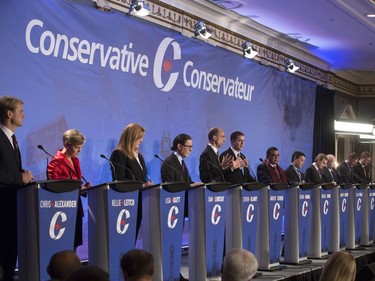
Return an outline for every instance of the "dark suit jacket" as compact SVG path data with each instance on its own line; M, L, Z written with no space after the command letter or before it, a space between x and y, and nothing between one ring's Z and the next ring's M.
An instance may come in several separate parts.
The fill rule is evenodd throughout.
M357 177L358 181L360 179L361 181L359 182L364 183L369 183L372 181L371 177L371 173L369 168L370 168L369 166L365 166L366 173L365 175L364 169L360 163L358 162L353 168L353 172Z
M287 183L288 181L284 171L283 170L278 164L277 167L277 168L281 178L281 181L275 177L277 176L270 173L271 169L273 169L270 165L265 163L261 163L257 168L257 175L258 181L263 183L268 184L278 182L282 182Z
M113 180L132 180L145 182L147 181L146 176L147 178L147 170L143 156L139 153L138 155L142 168L141 167L136 159L131 159L122 152L116 149L112 153L110 159L112 163L115 168L115 172L111 166L112 176ZM133 177L134 174L134 179Z
M285 168L285 173L289 184L290 183L300 183L305 180L305 177L303 173L301 171L301 180L297 172L294 168L293 165L290 165L286 170Z
M1 128L0 131L0 229L1 227L0 236L0 261L2 268L3 266L4 280L5 280L14 274L14 270L16 265L17 251L17 188L23 185L22 178L22 174L18 165L15 152L9 140Z
M305 173L305 177L306 181L311 183L318 184L323 184L324 182L323 176L322 178L319 173L314 166L315 165L311 165L306 171Z
M161 167L161 176L162 182L185 182L189 184L193 183L190 176L189 172L187 168L186 168L184 172L183 168L178 159L177 156L173 153L165 159L164 162Z
M244 167L243 171L243 173L241 168L236 169L232 171L231 168L227 168L224 172L225 182L229 182L233 185L234 184L244 183L251 182L255 182L256 180L251 176L249 168ZM227 150L223 152L220 156L220 162L224 156L225 155L229 154L229 155L233 156L234 161L237 157L233 152L231 148L228 148ZM241 152L241 156L244 160L246 158Z
M334 182L339 183L339 179L337 171L334 168L330 173L330 171L327 167L323 167L321 174L322 175L322 179L324 183L329 183Z
M339 175L340 183L361 183L362 181L359 177L357 180L357 176L354 176L352 170L344 160L337 168Z
M200 177L201 181L205 183L212 182L222 182L226 180L224 179L223 178L223 171L220 165L220 163L219 159L217 155L214 151L211 146L207 145L205 149L200 156L200 162L199 167Z

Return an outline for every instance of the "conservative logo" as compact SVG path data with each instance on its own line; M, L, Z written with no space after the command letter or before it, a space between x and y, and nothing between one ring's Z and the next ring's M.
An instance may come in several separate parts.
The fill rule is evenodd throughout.
M278 219L280 215L280 207L281 209L280 203L277 202L277 204L276 202L273 208L273 218L275 221L278 220Z
M302 205L302 208L301 213L303 217L306 217L308 212L308 202L306 201L304 201Z
M254 210L255 208L253 204L249 204L247 209L246 216L246 220L249 224L250 223L253 221L254 215Z
M58 240L62 237L65 232L65 227L63 226L64 224L67 220L67 216L64 212L60 211L55 213L51 220L49 230L49 234L50 238L54 240Z
M370 209L373 210L375 206L375 201L374 197L371 197L370 205Z
M212 210L211 217L211 221L213 225L217 225L220 221L221 218L220 213L222 209L221 205L217 204L215 204Z
M358 198L357 202L356 206L357 204L356 208L357 206L357 211L360 211L361 209L361 198Z
M168 228L173 229L175 228L178 222L178 220L177 216L179 212L179 208L178 210L177 206L172 206L169 211L168 214L167 220L167 224Z
M323 211L324 215L327 215L329 210L329 201L327 200L325 200L323 206Z
M126 209L122 209L119 213L116 224L116 230L118 234L122 235L126 233L129 227L129 223L128 222L130 218L130 212Z
M341 208L342 212L345 212L345 210L346 212L347 202L345 197L342 201Z

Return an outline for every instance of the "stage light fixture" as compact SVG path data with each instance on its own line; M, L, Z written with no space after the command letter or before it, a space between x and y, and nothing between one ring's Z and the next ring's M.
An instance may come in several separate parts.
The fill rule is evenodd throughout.
M243 56L246 58L252 59L253 58L257 55L258 55L259 52L254 48L250 42L245 42L242 44Z
M295 65L294 61L291 59L287 59L285 62L285 67L288 72L292 73L296 72L299 68L299 67Z
M136 15L141 17L148 16L151 12L147 4L142 0L132 0L131 3L129 10L127 14L129 15L132 13Z
M199 21L195 24L194 28L195 32L194 35L197 36L199 36L198 35L204 39L208 39L212 34L212 30L206 27L205 23L203 21Z
M338 120L334 120L334 128L336 132L336 133L343 134L350 134L354 135L363 134L373 134L374 129L374 125L373 124L365 123L354 122Z

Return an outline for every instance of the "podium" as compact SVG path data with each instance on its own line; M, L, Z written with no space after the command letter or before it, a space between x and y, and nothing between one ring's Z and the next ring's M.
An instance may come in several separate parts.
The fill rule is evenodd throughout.
M339 190L339 196L338 200L334 200L334 206L336 201L339 209L339 250L350 249L354 249L354 233L353 212L352 204L353 198L353 191L352 193L353 185L348 183L346 184L341 184ZM336 249L332 249L333 253ZM335 221L333 225L336 225Z
M298 264L309 263L312 261L307 260L308 250L308 246L310 242L310 230L312 211L312 188L315 186L311 183L305 183L293 186L292 186L285 191L284 239L284 263L289 264Z
M87 189L88 195L88 208L89 212L88 223L88 244L89 264L98 266L109 273L112 281L123 279L119 261L122 255L135 247L135 239L139 191L143 182L133 181L116 181L114 182L104 183Z
M260 191L259 216L260 224L258 230L258 235L256 251L256 256L258 260L259 270L275 270L280 269L281 242L282 220L283 216L284 190L289 186L285 183L271 183L271 184L261 188Z
M227 190L227 209L225 239L226 252L228 252L234 248L242 248L248 250L254 254L256 250L257 233L259 210L259 191L264 185L263 183L255 182L250 182L231 186L231 188Z
M369 186L369 197L368 201L369 209L369 243L374 243L375 239L375 185L371 184Z
M38 181L22 187L17 192L17 203L18 209L17 213L18 233L18 280L47 280L49 277L46 270L50 259L53 254L62 250L73 250L79 191L81 185L81 181L71 180L50 180L46 181Z
M364 245L369 245L369 217L368 204L369 192L367 184L356 184L355 193L355 210L354 214L355 220L355 246Z
M333 182L328 184L325 184L314 187L312 191L312 201L313 205L312 224L310 236L314 238L311 240L308 257L315 258L319 259L324 257L328 255L329 244L331 240L332 222L333 205L332 204L332 190L334 186Z
M181 257L182 239L184 220L185 190L190 188L189 184L182 182L176 182L174 183L165 183L144 188L142 191L143 226L143 249L151 253L154 258L154 265L155 271L153 281L174 281L180 279Z
M224 246L225 220L226 218L227 190L231 184L228 183L210 183L203 186L197 187L189 190L189 280L207 280L207 278L220 275L223 256Z

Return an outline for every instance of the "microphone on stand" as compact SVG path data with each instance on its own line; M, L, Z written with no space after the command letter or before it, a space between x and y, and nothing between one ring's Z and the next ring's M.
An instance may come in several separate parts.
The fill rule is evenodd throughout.
M264 162L263 158L259 158L260 163L261 162Z
M136 181L134 173L133 174L132 170L125 166L119 163L112 161L105 156L104 154L100 154L100 157L106 159L110 164L113 170L115 181L117 181L117 177L116 170L114 166L114 164L115 164L128 171L129 171L132 176L134 182L135 181Z
M211 165L217 169L219 171L223 182L225 182L225 178L220 168L210 161L206 159L207 163ZM210 173L211 180L212 182L212 177ZM209 170L209 166L208 164L208 168Z
M179 175L181 182L186 182L183 179L183 178L180 172L172 166L164 161L162 158L160 158L158 154L155 154L154 157L158 159L163 163L169 167L173 170Z
M250 161L248 165L247 166L247 167L252 174L254 180L257 181L257 179L254 172L253 171L250 166ZM241 153L240 154L240 158L243 160L247 159L246 158L246 156Z

